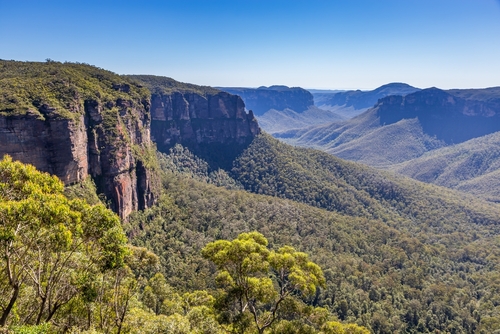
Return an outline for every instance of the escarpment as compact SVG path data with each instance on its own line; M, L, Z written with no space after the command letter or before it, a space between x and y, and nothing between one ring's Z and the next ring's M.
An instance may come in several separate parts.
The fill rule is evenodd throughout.
M213 167L229 167L236 156L247 147L260 130L252 112L246 112L244 103L240 97L212 88L181 83L169 78L150 76L121 76L86 64L62 63L50 61L45 63L0 61L0 159L5 153L22 162L32 164L40 170L56 175L68 186L92 177L99 192L105 195L114 211L124 219L133 211L147 208L154 204L158 182L154 181L158 174L154 171L156 156L153 140L160 151L167 152L176 144L180 143L211 162Z
M149 94L146 89L128 84L118 75L84 64L34 63L0 61L0 68L0 156L8 154L17 160L34 165L40 170L56 175L67 185L79 182L91 176L96 184L98 191L106 196L115 212L125 219L132 211L150 207L155 202L155 193L152 186L154 175L145 162L152 149L150 134Z
M212 88L180 83L170 78L151 76L129 76L144 84L152 90L151 103L151 116L152 120L151 133L152 139L156 144L159 151L166 152L176 144L181 144L206 160L214 167L229 168L231 163L238 154L250 144L253 139L261 131L252 111L246 112L243 100L238 96Z

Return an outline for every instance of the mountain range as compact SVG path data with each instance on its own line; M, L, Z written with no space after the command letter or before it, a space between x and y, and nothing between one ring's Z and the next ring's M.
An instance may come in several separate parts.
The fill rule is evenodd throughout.
M454 332L459 333L492 333L500 328L500 283L498 279L500 252L500 205L494 201L498 193L492 190L487 200L462 192L474 183L486 189L497 178L498 134L497 90L444 91L433 88L379 98L374 107L347 121L280 133L280 138L326 150L341 149L340 153L388 168L458 189L449 189L346 160L326 152L288 145L261 131L255 115L242 97L214 88L182 83L170 78L154 76L123 76L85 64L0 61L0 156L8 155L59 177L65 182L68 196L99 201L97 194L119 215L130 244L126 268L112 272L108 302L98 286L100 280L65 282L76 298L50 313L50 324L55 332L65 332L71 323L75 332L89 330L89 322L106 311L92 313L93 307L109 305L109 332L114 331L116 309L123 313L119 324L130 331L159 332L158 326L184 326L183 333L206 324L215 334L221 328L251 330L252 317L235 318L228 313L232 305L220 284L224 275L218 274L215 265L202 256L201 249L213 240L234 239L241 233L257 230L265 236L273 250L288 245L307 254L324 270L325 284L311 296L297 294L283 301L283 311L267 333L323 333L326 320L362 325L374 333ZM270 100L296 91L299 102L292 106L303 113L311 109L311 94L305 90L275 87L261 89ZM30 286L21 289L15 315L25 313L37 291ZM0 271L1 288L10 286L4 271ZM276 107L287 109L291 100L273 102ZM7 319L14 325L25 320L18 316ZM9 301L0 293L2 310ZM463 183L449 180L463 175ZM8 242L16 238L3 234Z
M426 174L423 161L428 161L431 165L427 169L435 168L430 159L424 158L414 162L420 166L420 173L408 172L414 160L432 151L435 157L446 151L437 149L464 143L470 140L500 131L500 119L499 88L479 90L455 90L445 91L435 88L428 88L404 96L396 95L380 99L375 106L355 117L343 122L338 122L302 129L286 131L273 134L277 137L295 145L318 148L342 158L362 163L379 168L392 169L412 177ZM480 146L485 151L495 151L495 147L486 147L485 145L494 145L491 140ZM417 177L417 179L428 182L438 180L438 174L433 177ZM472 183L462 188L477 194ZM435 181L439 184L449 186L459 181L443 182ZM473 148L476 141L461 147ZM392 166L406 162L405 168ZM480 177L482 172L477 172L475 177ZM468 166L473 170L475 166Z
M399 95L403 96L418 91L419 89L404 83L390 83L369 91L353 90L337 92L317 92L313 91L314 102L316 106L322 109L332 111L340 115L346 119L351 118L363 112L376 104L379 99L392 95Z
M239 95L243 100L247 109L252 110L259 122L263 130L269 133L299 128L341 120L344 118L331 111L321 109L315 106L313 95L308 91L300 87L274 86L269 87L249 88L218 88L229 93Z

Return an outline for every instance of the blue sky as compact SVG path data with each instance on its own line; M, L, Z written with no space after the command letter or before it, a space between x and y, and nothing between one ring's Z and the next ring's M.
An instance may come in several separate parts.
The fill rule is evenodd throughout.
M422 88L433 86L444 88L475 88L500 86L500 0L310 0L306 1L256 0L222 0L106 1L0 0L0 59L43 61L48 58L60 61L84 62L122 74L150 74L170 76L179 81L215 86L241 86L252 87L277 84L326 89L371 89L390 82L404 82Z

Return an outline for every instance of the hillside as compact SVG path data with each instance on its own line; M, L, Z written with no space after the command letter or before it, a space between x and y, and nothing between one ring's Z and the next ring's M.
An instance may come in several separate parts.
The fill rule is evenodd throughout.
M419 90L419 89L403 83L389 83L371 91L366 91L356 90L328 93L323 92L313 93L314 99L314 103L318 108L329 110L338 114L347 119L360 114L369 108L374 106L379 99L392 95L402 95L402 96L413 93Z
M296 145L318 148L345 159L361 162L376 167L384 167L416 158L428 151L453 144L461 143L470 139L489 134L500 130L500 113L495 100L491 101L464 99L438 89L430 88L404 96L392 96L381 99L375 106L357 117L341 123L335 123L303 129L273 134L279 138Z
M388 169L424 182L431 183L467 192L477 196L482 196L491 201L500 202L500 131L493 134L473 139L460 144L431 151L418 158L399 164L392 166Z
M93 179L99 192L105 195L114 211L124 218L133 211L151 206L156 199L154 168L149 159L155 153L150 137L150 94L147 89L116 74L87 64L48 62L22 62L1 60L0 65L0 157L9 154L16 160L32 164L40 170L56 175L67 185L85 181L89 177Z
M499 207L445 189L390 175L338 159L322 152L291 147L260 134L236 162L232 175L248 189L261 195L239 190L227 190L204 182L203 162L197 162L186 152L177 151L161 160L167 174L164 183L168 195L156 207L134 216L128 226L134 244L149 247L160 256L162 268L170 284L181 289L201 289L214 286L213 269L199 254L200 247L215 239L231 239L242 231L260 230L273 246L288 244L308 253L325 271L328 286L309 302L328 308L342 320L364 325L375 333L451 331L469 333L496 328L498 307L491 306L500 288L495 278L500 250L496 239L499 233Z
M495 212L500 208L496 205L479 202L472 204L473 199L443 188L425 184L343 160L321 151L295 147L282 143L268 135L260 135L236 161L232 170L235 179L251 192L290 199L352 216L380 219L387 221L398 221L399 228L404 227L416 231L430 221L448 221L463 220L462 215L466 213L466 222L496 224Z
M248 88L219 88L222 90L240 96L245 103L246 109L252 110L259 122L259 124L264 131L271 133L295 129L342 120L343 117L329 110L324 110L314 106L313 95L308 91L299 87L275 86L270 87Z
M229 166L231 162L252 140L261 131L252 111L246 112L243 100L238 96L209 87L177 82L171 78L148 75L133 76L127 76L151 89L151 138L156 144L159 151L166 153L177 144L182 144L206 160L215 168L223 166Z
M492 333L500 328L500 205L469 195L344 160L321 151L291 146L261 132L253 113L246 111L242 98L210 87L181 83L167 77L145 76L122 76L84 64L1 62L0 139L2 154L18 154L17 159L32 159L57 175L56 162L65 162L66 170L66 199L57 180L16 163L17 173L9 157L1 162L0 197L0 269L0 309L7 317L1 322L32 326L21 330L81 333L85 332L204 333L239 332L249 334L254 330L251 317L237 317L229 311L239 308L230 299L239 290L224 291L221 283L232 284L228 277L217 273L217 266L201 254L204 246L216 240L231 240L244 232L259 231L269 242L269 249L277 250L287 244L306 254L323 269L326 283L309 296L293 291L282 303L283 312L266 333L328 333L325 323L357 323L376 333ZM452 138L450 129L464 119L470 124L496 123L494 89L484 94L477 91L461 92L462 98L432 88L405 96L382 98L376 107L342 124L324 126L324 133L309 130L290 131L282 136L309 138L311 145L351 148L368 142L379 156L401 151L379 164L422 156L428 150L449 145L479 132L478 127ZM441 179L451 180L454 172L472 176L460 186L495 184L498 135L491 135L441 150L440 156L454 162L452 170L443 170ZM111 207L122 216L121 223L131 245L127 245L118 219L101 204L103 185L112 185L107 194ZM19 281L13 280L7 260L15 258ZM13 201L16 192L31 194L26 203ZM103 259L121 255L119 260L97 266ZM43 183L57 184L57 197ZM107 251L88 246L84 236ZM259 279L276 278L280 273L270 272ZM53 266L62 266L57 275L50 274ZM452 120L439 128L435 121ZM273 87L274 92L288 91L283 87ZM34 181L25 182L27 170ZM86 205L83 198L99 205ZM310 108L302 113L322 111ZM53 299L43 292L51 290ZM9 251L14 243L17 253ZM438 166L443 160L432 160Z
M433 149L445 146L444 142L425 133L418 119L404 119L393 124L381 125L377 109L373 108L356 117L344 122L339 122L303 129L286 131L272 134L277 138L288 143L295 145L320 149L341 158L366 164L374 167L381 168L416 158Z
M300 112L300 113L290 109L286 109L281 111L273 109L271 109L262 115L258 117L259 125L268 133L272 134L293 129L299 129L322 124L326 124L343 120L343 118L337 114L331 111L318 108L314 106L310 106L307 110Z

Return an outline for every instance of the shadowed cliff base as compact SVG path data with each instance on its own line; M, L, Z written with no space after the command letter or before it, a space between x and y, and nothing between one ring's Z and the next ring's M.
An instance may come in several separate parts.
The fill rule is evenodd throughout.
M177 144L181 144L195 154L208 162L211 169L215 170L219 168L230 170L233 161L252 141L261 131L252 111L245 112L245 104L241 97L217 90L213 88L181 83L166 77L150 76L142 75L129 77L140 82L150 89L152 93L151 100L151 136L159 151L168 154L171 148Z

